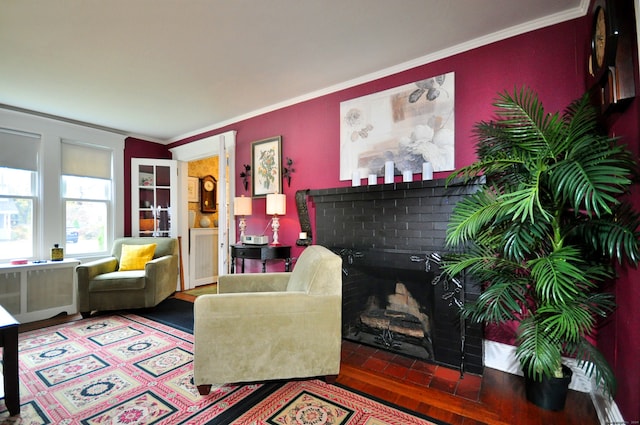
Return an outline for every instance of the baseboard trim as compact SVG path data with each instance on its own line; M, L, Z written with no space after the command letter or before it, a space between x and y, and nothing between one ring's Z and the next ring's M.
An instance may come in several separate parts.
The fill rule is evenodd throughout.
M572 380L569 386L570 389L582 392L589 393L601 425L618 424L625 424L624 420L614 400L604 396L597 388L593 380L586 375L583 369L578 367L575 359L564 358L563 361L573 372ZM515 356L516 347L515 346L493 341L483 340L484 356L484 365L491 368L515 375L523 376L519 363Z
M591 392L590 395L601 425L625 424L630 423L625 421L616 403L608 397L604 397L600 392Z

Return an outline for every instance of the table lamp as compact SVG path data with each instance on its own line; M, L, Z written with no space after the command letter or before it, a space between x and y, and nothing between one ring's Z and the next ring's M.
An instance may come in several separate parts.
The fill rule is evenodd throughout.
M272 224L273 236L273 240L272 245L279 245L278 236L279 223L279 219L278 215L284 215L286 212L286 197L284 194L274 193L272 194L267 194L266 201L266 213L269 215L273 215Z
M245 234L246 226L246 222L245 217L252 214L252 199L243 195L240 197L234 197L234 216L240 216L239 223L240 237L241 243Z

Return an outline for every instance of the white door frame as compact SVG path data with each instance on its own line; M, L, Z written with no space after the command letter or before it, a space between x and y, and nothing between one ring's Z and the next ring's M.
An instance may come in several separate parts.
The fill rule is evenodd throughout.
M236 131L229 131L170 149L173 159L178 160L178 211L178 235L182 236L182 261L185 280L185 289L191 289L196 286L191 284L189 277L189 236L188 201L187 197L188 189L188 162L219 155L219 168L217 190L219 226L218 275L227 274L229 269L230 245L235 243L235 230L233 218L233 202L229 202L231 198L231 188L235 188L235 141Z

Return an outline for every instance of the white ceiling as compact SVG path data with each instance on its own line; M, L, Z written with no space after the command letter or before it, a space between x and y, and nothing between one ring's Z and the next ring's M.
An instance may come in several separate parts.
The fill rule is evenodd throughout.
M103 0L0 0L0 106L46 114L115 130L126 134L166 143L276 108L400 71L520 33L585 15L590 0Z

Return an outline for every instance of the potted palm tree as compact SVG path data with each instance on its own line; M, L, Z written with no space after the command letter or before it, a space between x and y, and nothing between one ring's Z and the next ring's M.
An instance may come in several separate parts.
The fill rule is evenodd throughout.
M624 199L635 175L637 164L629 151L615 140L598 132L597 113L586 95L575 101L561 114L547 114L536 94L526 87L511 94L503 93L496 99L496 121L478 123L475 128L477 161L454 172L449 178L479 185L479 190L455 205L447 231L446 243L451 253L443 264L446 272L452 275L464 274L484 287L477 301L467 304L461 309L464 318L483 323L516 322L516 354L527 381L527 398L545 409L562 410L570 378L570 370L562 365L562 356L575 357L579 366L611 395L615 392L615 376L603 356L589 339L600 317L605 316L615 308L614 296L602 289L604 283L615 279L615 265L637 264L640 256L639 216ZM562 384L560 400L554 401L535 385L549 386L556 377Z

